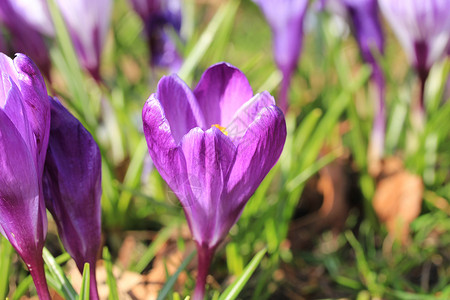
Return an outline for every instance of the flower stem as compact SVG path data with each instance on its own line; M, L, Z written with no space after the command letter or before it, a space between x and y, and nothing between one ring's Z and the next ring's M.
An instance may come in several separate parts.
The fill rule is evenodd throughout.
M91 264L90 265L90 299L93 300L98 300L99 298L97 286L96 275L96 267L95 262Z
M208 245L203 244L201 245L197 243L198 261L198 271L196 284L193 297L191 298L194 300L203 300L205 293L205 288L207 276L209 272L209 268L214 254L215 250L214 248L210 249Z
M279 105L284 114L285 113L286 113L289 103L288 94L290 85L291 77L291 72L283 72L283 76L279 93Z
M374 159L381 159L384 153L386 123L385 94L385 84L384 77L381 70L377 69L374 70L373 80L376 86L375 88L376 92L375 93L377 100L374 120L373 123L371 143L371 149Z
M28 268L31 275L36 288L37 293L40 300L49 300L51 299L48 288L45 276L44 268L44 264L42 258L40 259L36 259L36 260L33 264L29 264L27 263Z

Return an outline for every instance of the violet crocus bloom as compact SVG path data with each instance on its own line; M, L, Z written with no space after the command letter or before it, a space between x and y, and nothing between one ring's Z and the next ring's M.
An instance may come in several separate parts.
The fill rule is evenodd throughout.
M49 52L43 36L34 26L27 22L26 15L27 17L26 10L18 10L16 1L10 0L2 0L0 3L0 21L10 33L10 43L12 54L19 52L24 53L33 59L33 61L37 64L44 75L49 79L51 62L50 64ZM33 12L35 16L38 13Z
M176 74L160 79L156 92L150 96L143 108L143 124L150 155L156 168L177 196L182 204L190 229L197 246L199 261L197 282L193 298L195 300L203 299L206 280L210 263L216 248L237 221L246 203L264 178L277 161L282 151L286 136L286 126L283 113L275 104L274 98L266 91L255 96L244 74L238 69L226 63L220 63L207 68L193 92Z
M144 29L148 40L151 57L151 65L157 67L168 68L173 72L177 72L181 65L182 59L177 51L175 43L171 39L168 32L170 26L179 36L180 34L182 17L180 0L130 0L133 7L144 23Z
M303 29L303 23L304 17L309 0L254 0L260 7L271 28L273 37L273 50L275 62L283 75L279 97L280 106L284 112L288 109L288 92L292 75L296 68L302 47Z
M14 61L0 52L0 68L1 72L0 91L0 231L9 241L26 264L33 279L40 299L50 299L45 276L42 254L47 228L47 220L44 200L42 194L42 175L49 134L50 115L48 97L44 81L37 67L29 58L22 54L18 54Z
M99 148L91 135L75 117L63 107L59 101L51 98L51 127L43 180L45 200L47 208L52 214L57 225L60 238L66 250L74 259L79 270L83 273L84 263L90 263L90 293L91 299L98 300L98 295L95 275L97 254L99 250L101 241L101 158Z
M16 13L21 15L21 16L29 25L39 32L47 36L54 36L54 30L52 21L51 16L47 4L47 0L3 0L9 2L14 9Z
M112 2L111 0L73 0L69 1L65 0L56 0L66 24L81 65L86 70L98 81L101 79L99 71L100 57L109 27Z
M349 19L351 23L354 34L364 61L371 65L372 69L371 81L376 86L376 96L377 100L376 111L373 124L370 149L371 160L379 160L383 154L384 148L386 115L385 108L385 81L383 71L376 58L376 54L382 55L384 52L384 39L377 0L323 0L322 5L337 14Z
M419 108L422 114L424 114L424 91L425 83L431 67L434 63L445 55L447 45L450 38L450 0L429 0L425 1L419 0L398 1L386 0L379 0L381 9L403 47L411 63L417 72L421 83L421 90L419 102Z

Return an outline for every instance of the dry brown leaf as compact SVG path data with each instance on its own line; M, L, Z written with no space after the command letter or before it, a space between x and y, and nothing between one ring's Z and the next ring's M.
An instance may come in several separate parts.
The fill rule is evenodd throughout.
M395 239L400 240L403 244L407 244L409 240L409 225L420 213L424 189L424 186L421 177L404 170L400 160L396 158L389 158L383 165L383 171L377 185L373 201L374 209L380 220L386 224L390 236Z

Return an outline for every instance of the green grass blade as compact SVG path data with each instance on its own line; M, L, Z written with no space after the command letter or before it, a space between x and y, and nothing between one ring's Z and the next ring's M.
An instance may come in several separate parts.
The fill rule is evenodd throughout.
M58 284L60 284L61 288L58 292L62 294L66 300L77 300L77 294L69 281L65 275L60 265L56 261L49 251L45 247L43 250L43 256L45 263L49 269L50 274L57 280Z
M169 238L174 228L170 227L166 227L159 232L157 237L153 240L151 244L136 265L134 266L133 271L140 273L146 268L162 245L164 245Z
M22 298L29 289L31 284L33 284L33 280L31 276L31 274L23 279L17 287L13 294L11 299L14 300L18 300Z
M90 268L89 263L85 263L83 272L81 289L80 291L80 295L79 299L82 300L89 300L90 298L90 293L89 295L90 289Z
M109 294L108 299L111 300L119 300L118 292L117 287L116 280L113 274L111 256L109 251L107 247L103 247L103 258L105 262L107 278L107 284L109 288Z
M186 58L181 68L178 73L181 78L187 82L189 82L192 74L195 68L203 57L213 42L217 32L221 27L224 22L227 18L232 18L235 14L240 2L241 1L232 0L227 3L221 6L216 13L205 30L202 34L189 54Z
M47 0L48 5L52 20L54 24L56 39L59 47L51 50L61 51L65 61L59 61L59 66L63 64L64 66L63 70L65 70L64 74L67 83L72 95L75 97L78 102L78 106L83 112L83 116L88 125L95 125L95 117L91 108L90 100L83 83L83 74L79 64L77 55L74 48L67 28L57 4L55 0ZM54 57L55 53L51 56Z
M11 257L13 253L13 248L9 241L5 238L1 236L0 253L0 299L4 299L7 297L9 284L9 278L11 263Z
M172 276L168 279L158 295L158 296L157 300L165 300L168 295L176 281L181 272L185 269L196 253L196 251L193 251L183 262Z
M268 249L264 248L257 253L246 267L243 273L238 277L236 281L232 284L224 291L219 298L219 300L229 300L236 299L239 294L254 272L264 256Z

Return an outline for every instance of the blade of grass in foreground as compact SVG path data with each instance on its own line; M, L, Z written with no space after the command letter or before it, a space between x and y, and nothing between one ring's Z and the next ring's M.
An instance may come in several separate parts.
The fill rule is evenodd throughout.
M219 30L226 19L233 18L240 3L240 1L234 0L230 0L229 2L221 6L216 13L205 30L202 34L197 42L191 51L186 58L178 74L185 82L189 82L192 75L193 71L200 61L213 42L217 32Z
M8 293L10 267L11 265L11 257L13 252L13 248L9 241L2 237L1 237L0 246L0 299L5 299Z
M169 238L173 230L173 227L166 227L159 232L157 236L152 242L151 244L138 262L133 268L133 271L140 273L146 268L154 257L157 252L166 242Z
M107 282L109 289L109 294L108 299L111 300L119 300L116 281L114 275L113 276L112 265L111 256L109 251L107 247L103 247L103 258L105 262L107 278Z
M183 262L172 276L168 279L158 295L158 296L157 300L161 300L166 299L166 297L169 293L176 281L181 272L185 269L196 253L196 251L193 251Z
M45 263L49 269L50 273L57 281L61 289L56 291L62 294L66 300L76 300L77 296L78 296L73 287L65 275L61 267L54 258L48 250L45 247L43 250L43 256Z
M79 300L89 300L90 298L89 292L90 290L90 268L89 263L85 263L83 272L82 283L81 287Z
M246 267L243 273L239 276L235 282L228 287L220 297L219 300L229 300L236 299L239 294L254 272L264 256L268 249L264 248L257 253Z

